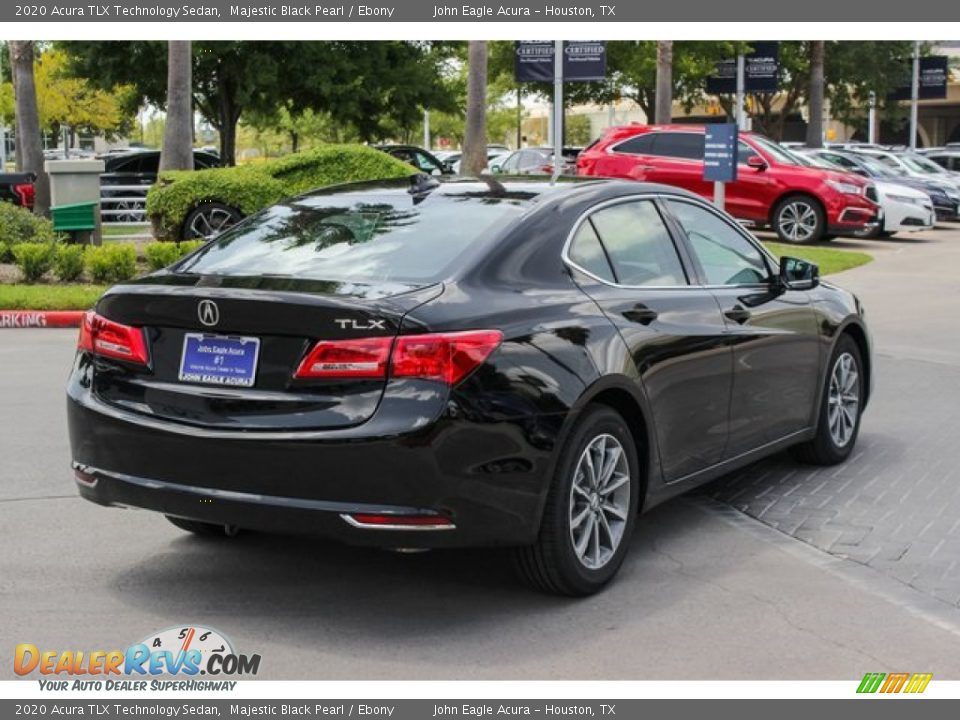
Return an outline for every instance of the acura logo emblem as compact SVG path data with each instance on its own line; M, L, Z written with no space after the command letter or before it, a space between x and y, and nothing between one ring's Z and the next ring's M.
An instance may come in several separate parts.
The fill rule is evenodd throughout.
M198 316L201 323L207 326L213 326L218 324L219 320L219 310L217 305L211 300L201 300L198 306Z

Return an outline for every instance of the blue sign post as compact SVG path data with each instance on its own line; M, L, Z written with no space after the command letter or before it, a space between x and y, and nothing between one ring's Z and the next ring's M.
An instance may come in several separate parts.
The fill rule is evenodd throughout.
M725 192L724 183L737 181L737 173L738 126L734 123L708 124L705 131L704 160L704 180L714 181L714 202L722 210L725 206Z

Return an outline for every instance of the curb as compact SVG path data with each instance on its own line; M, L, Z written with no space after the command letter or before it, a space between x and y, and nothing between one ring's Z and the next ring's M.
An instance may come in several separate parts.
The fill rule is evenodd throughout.
M0 329L37 328L75 328L80 326L84 311L60 311L0 310Z

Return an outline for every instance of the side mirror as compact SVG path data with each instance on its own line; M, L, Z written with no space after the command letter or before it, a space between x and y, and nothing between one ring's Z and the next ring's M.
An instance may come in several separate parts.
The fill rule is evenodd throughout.
M854 173L865 177L869 177L869 173L864 169L862 168L856 168L852 170Z
M501 171L501 166L498 164L492 164L489 169L492 174L499 174Z
M768 166L767 162L763 158L758 155L752 155L748 157L747 162L747 166L759 171L765 170Z
M784 288L794 290L809 290L818 286L820 281L818 265L796 258L786 256L780 258L779 284Z
M435 168L430 172L431 176L440 176L444 173L443 172L440 168Z

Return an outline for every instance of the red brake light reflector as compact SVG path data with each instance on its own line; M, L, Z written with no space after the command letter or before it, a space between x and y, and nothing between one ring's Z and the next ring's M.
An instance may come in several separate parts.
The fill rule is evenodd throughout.
M82 320L78 342L78 348L98 355L145 365L149 362L145 338L142 328L128 326L108 320L92 311L87 311Z
M392 342L392 337L379 337L351 340L321 341L316 344L301 363L296 372L295 377L302 378L385 378Z
M436 515L398 515L384 514L352 513L343 517L354 526L373 528L377 527L393 529L406 528L453 528L454 524L444 516Z

